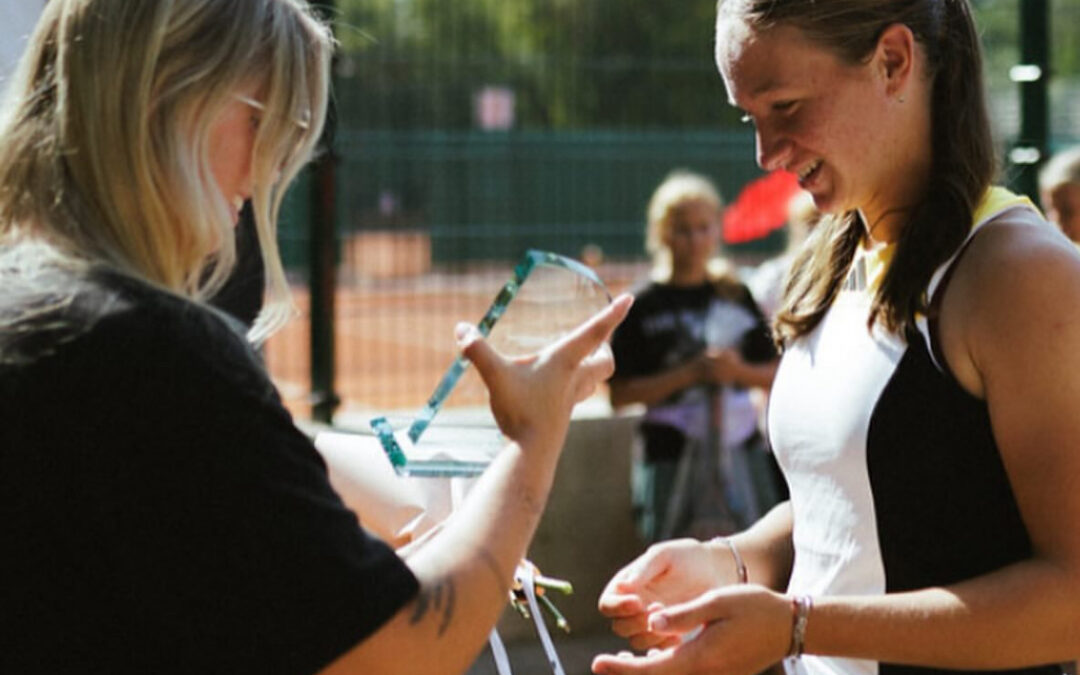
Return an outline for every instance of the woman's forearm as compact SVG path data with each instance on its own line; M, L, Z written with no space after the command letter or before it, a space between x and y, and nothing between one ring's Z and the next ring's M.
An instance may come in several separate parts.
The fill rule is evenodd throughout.
M731 538L744 560L750 582L760 584L781 592L786 589L793 562L792 523L792 514L789 501L777 505L751 527Z
M616 408L638 403L648 406L658 404L677 392L684 390L701 382L701 367L697 361L690 361L657 374L648 376L613 380L609 383L611 404Z
M500 453L461 506L432 541L409 555L408 563L420 582L419 595L383 627L326 670L324 674L375 672L391 674L441 675L465 672L484 644L490 629L506 606L512 577L538 524L553 478L557 451L527 453L513 443Z
M759 388L767 391L771 388L779 363L775 360L765 363L756 363L744 362L735 377L735 383L741 386L749 388Z
M806 649L808 653L871 659L888 662L956 669L1003 669L1075 660L1080 654L1080 574L1064 565L1035 558L949 587L877 596L815 598L807 626Z

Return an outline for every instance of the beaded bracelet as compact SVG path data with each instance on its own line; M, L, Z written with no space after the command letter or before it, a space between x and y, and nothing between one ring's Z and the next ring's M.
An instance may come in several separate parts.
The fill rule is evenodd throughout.
M792 635L788 658L800 658L804 651L805 636L809 613L813 604L812 596L807 595L800 595L792 597Z
M748 570L740 554L733 541L727 537L717 537L712 540L721 543L727 546L731 553L735 563L738 582L742 584L748 583Z

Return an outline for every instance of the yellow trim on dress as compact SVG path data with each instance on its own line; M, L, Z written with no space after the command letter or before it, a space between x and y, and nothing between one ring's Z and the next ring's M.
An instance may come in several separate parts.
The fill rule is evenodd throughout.
M1028 197L1016 194L1003 187L991 186L986 192L974 211L972 232L1001 213L1014 207L1025 206L1040 214L1038 209ZM868 249L860 249L856 255L855 265L861 264L865 273L865 290L876 293L895 255L895 244L891 243Z
M1027 206L1037 213L1041 213L1032 201L1026 196L1016 194L1003 187L991 186L984 195L973 214L973 230L1000 213L1017 206Z

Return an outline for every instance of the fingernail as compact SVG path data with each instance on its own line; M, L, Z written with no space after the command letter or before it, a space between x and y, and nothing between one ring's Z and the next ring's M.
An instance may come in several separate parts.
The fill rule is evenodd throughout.
M458 344L463 346L468 344L479 337L479 332L474 325L467 322L459 322L455 327L455 334Z
M650 631L664 631L668 626L668 618L662 614L654 614L649 619Z

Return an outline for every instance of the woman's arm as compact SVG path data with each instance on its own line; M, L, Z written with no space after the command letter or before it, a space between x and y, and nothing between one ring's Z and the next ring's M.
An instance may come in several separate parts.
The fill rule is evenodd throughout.
M792 510L789 502L782 502L776 506L751 527L739 534L730 537L746 564L749 582L780 591L786 589L791 572L794 556L794 549L792 539Z
M718 539L705 542L689 539L680 539L654 545L615 575L600 596L599 610L612 621L613 632L628 639L632 648L645 649L678 642L678 635L654 633L648 628L649 616L658 609L686 602L715 588L736 584L738 567L730 545ZM750 582L778 589L786 587L793 559L791 532L792 519L790 505L785 501L773 509L749 529L729 538L745 564Z
M512 576L537 526L550 489L572 406L612 372L612 360L604 342L630 306L629 296L618 299L576 333L537 357L509 362L496 355L482 340L465 338L464 352L476 366L491 394L493 410L502 432L514 441L498 455L463 504L431 542L419 548L406 560L420 582L420 594L389 622L326 669L325 673L435 674L464 672L475 658L507 602Z
M616 408L635 403L650 405L658 404L677 392L699 384L732 385L745 387L766 389L770 388L778 365L778 360L756 363L746 361L733 349L720 350L709 350L684 363L657 374L639 377L614 379L609 382L611 404Z
M649 406L657 404L678 392L704 382L704 368L700 357L658 373L645 376L613 379L609 382L610 400L613 407L618 408L637 403Z

